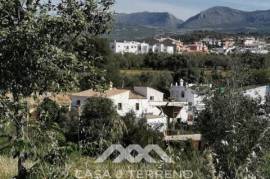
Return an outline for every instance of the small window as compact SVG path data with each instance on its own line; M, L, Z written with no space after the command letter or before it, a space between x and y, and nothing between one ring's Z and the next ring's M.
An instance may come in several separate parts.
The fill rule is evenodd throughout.
M81 101L79 100L77 100L76 103L77 106L80 106L81 105Z
M181 97L184 98L185 98L185 92L183 90L181 93Z
M141 109L140 108L139 103L136 103L136 109L137 111Z
M118 110L122 110L122 103L118 103Z
M153 101L154 101L154 96L150 96L150 100Z

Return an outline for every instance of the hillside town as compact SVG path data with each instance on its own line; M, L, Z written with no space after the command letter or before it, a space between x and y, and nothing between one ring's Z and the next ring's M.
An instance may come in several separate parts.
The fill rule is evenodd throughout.
M154 39L159 43L151 44L145 42L127 41L119 42L115 41L110 44L111 49L115 53L122 53L120 54L129 53L137 54L158 53L178 54L189 53L195 53L218 54L222 55L247 53L248 52L255 54L268 54L270 49L270 44L266 42L263 38L257 38L252 36L250 37L233 38L235 37L221 39L206 37L198 41L191 43L186 44L180 40L177 40L170 37L164 37ZM164 42L165 42L170 45L165 45Z

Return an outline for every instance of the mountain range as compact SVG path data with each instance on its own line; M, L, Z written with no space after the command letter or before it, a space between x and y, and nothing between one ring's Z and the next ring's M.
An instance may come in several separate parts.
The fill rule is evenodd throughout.
M165 12L142 12L140 13L124 14L122 13L116 14L116 24L136 25L148 27L161 28L171 28L176 29L185 21L176 18L176 17L169 13Z
M258 11L253 11L251 12L234 9L227 7L214 7L201 12L185 21L177 18L171 14L166 12L140 12L136 13L128 14L119 13L115 15L115 22L114 29L112 33L112 38L117 39L136 39L145 38L164 33L183 33L189 31L205 30L235 33L238 32L269 32L270 28L270 10Z

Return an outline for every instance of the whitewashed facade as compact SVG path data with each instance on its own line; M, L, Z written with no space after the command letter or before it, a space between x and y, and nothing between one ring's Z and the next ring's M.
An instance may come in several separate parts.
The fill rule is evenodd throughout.
M134 87L134 90L132 90L112 88L108 90L103 93L96 92L92 90L89 90L83 91L79 93L75 93L71 95L71 107L74 108L82 108L85 103L86 100L91 97L104 97L108 98L112 100L115 106L117 111L120 116L124 116L128 113L132 111L136 114L136 117L144 117L148 115L155 116L159 119L161 115L161 111L156 107L152 105L151 106L151 102L157 102L165 100L163 98L164 94L161 92L152 88L148 87Z
M123 54L125 53L142 54L146 54L150 52L159 53L164 53L173 54L174 52L174 47L172 46L166 46L163 44L156 44L152 45L152 46L147 43L143 42L144 43L133 41L129 41L119 42L115 41L111 43L110 42L110 47L114 53L119 53Z
M201 95L194 90L189 87L184 85L184 80L181 79L180 82L180 84L176 83L176 84L171 86L170 91L170 97L174 100L181 102L186 102L193 106L202 105L203 102L202 102L205 96Z
M174 47L172 46L166 46L163 44L155 44L150 47L150 51L154 53L163 53L174 54Z
M194 110L199 111L203 110L205 106L205 105L203 102L205 96L200 94L196 91L190 88L190 87L194 85L184 85L184 80L181 79L179 85L177 82L174 86L172 83L170 90L170 98L175 101L180 102L185 102L189 105L184 106L184 107L180 112L177 118L181 118L181 121L184 122L189 122L190 119L189 118L194 115Z
M120 53L122 54L127 53L131 53L138 54L139 52L139 47L140 43L138 42L133 41L127 42L128 41L120 42L114 41L114 42L110 44L110 47L114 53Z

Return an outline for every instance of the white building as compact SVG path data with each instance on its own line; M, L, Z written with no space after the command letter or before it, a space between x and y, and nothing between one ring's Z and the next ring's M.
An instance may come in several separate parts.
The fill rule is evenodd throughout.
M88 98L93 97L105 97L111 99L115 106L118 114L121 116L125 116L128 113L132 111L135 113L136 117L141 118L146 117L148 124L154 127L163 126L158 130L164 131L166 128L166 118L164 114L153 104L155 103L164 101L164 94L159 91L149 87L134 87L134 90L124 89L111 88L103 93L97 92L92 90L88 90L77 93L71 95L71 108L77 108L81 109L85 103Z
M141 48L141 44L138 42L133 41L127 42L128 41L120 42L114 41L114 42L110 44L110 47L114 53L120 53L122 54L127 53L131 53L138 54L139 52L139 48Z
M262 104L265 103L266 100L266 96L270 95L270 86L261 86L259 87L258 87L250 89L244 91L244 95L247 96L248 96L254 99L260 99Z
M166 51L166 53L170 54L174 54L174 47L172 46L167 46Z
M189 105L183 106L185 107L181 110L179 115L177 117L182 119L182 122L189 122L191 116L194 116L194 112L198 112L204 109L205 105L203 101L205 97L202 93L191 88L195 85L189 84L191 85L184 85L184 80L180 79L180 84L176 83L175 85L171 85L170 92L170 98L175 101L180 102L185 102Z
M146 43L139 43L138 48L138 53L142 54L146 54L149 53L150 47L150 45Z
M170 95L171 99L172 99L179 102L186 102L193 106L196 106L201 105L204 103L202 102L205 96L200 94L195 90L189 87L193 86L191 85L184 85L184 80L181 79L180 82L180 84L176 83L176 84L171 86L170 91Z
M129 41L119 42L115 41L112 43L110 43L110 47L114 53L119 53L123 54L125 53L142 54L146 54L150 52L150 51L156 53L164 53L173 54L174 52L174 47L172 46L166 46L163 44L156 44L152 46L151 46L147 43L142 43L133 41Z
M244 39L244 46L253 46L257 44L257 42L255 38L253 37L248 37Z
M112 43L110 43L110 47L114 53L120 53L122 54L127 53L140 54L144 54L148 53L150 49L150 45L146 43L142 43L133 41L129 41L119 42L115 41Z
M172 46L166 46L163 44L155 44L151 46L150 49L153 53L163 53L174 54L174 47Z

